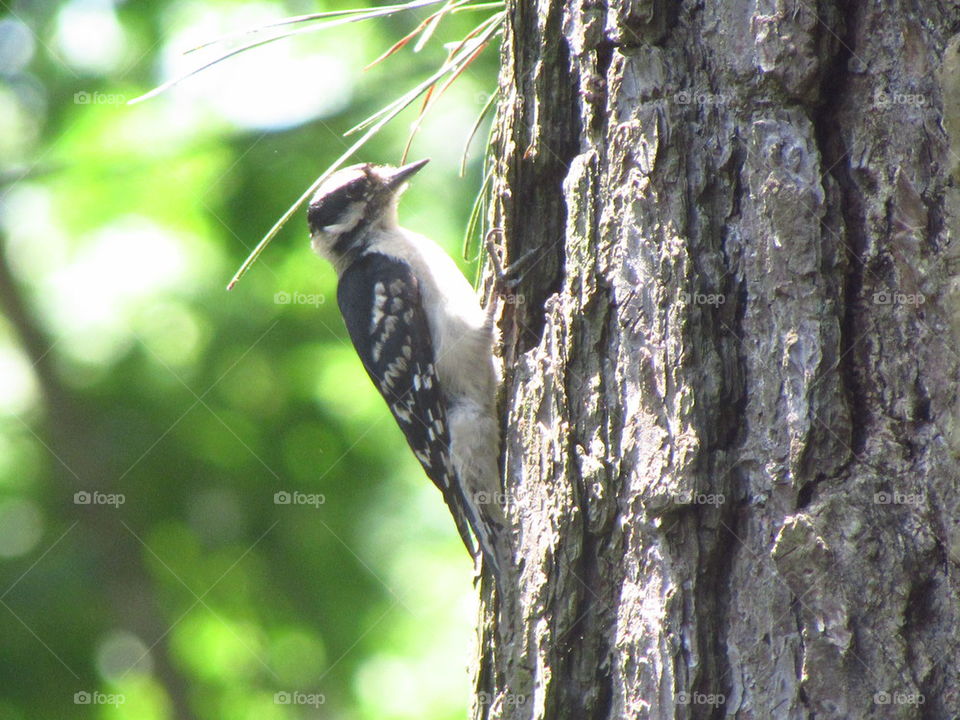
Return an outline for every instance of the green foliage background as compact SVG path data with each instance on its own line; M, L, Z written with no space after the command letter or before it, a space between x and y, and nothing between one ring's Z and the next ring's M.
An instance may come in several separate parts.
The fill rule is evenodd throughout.
M352 353L336 308L334 273L310 251L303 216L293 221L232 293L223 288L240 261L279 215L346 146L341 133L434 69L447 56L441 43L460 37L483 18L478 12L450 18L420 54L407 49L366 73L361 69L428 14L428 10L281 41L139 106L123 104L163 80L180 51L212 36L288 15L345 7L317 2L3 0L0 4L0 381L0 720L99 718L107 719L456 718L465 716L474 612L470 565L440 497L423 474ZM434 157L402 201L404 223L445 241L455 257L480 175L478 148L464 180L455 175L465 136L495 82L496 49L489 49L462 77L424 124L410 158ZM409 111L364 149L358 159L397 164L414 111ZM287 99L317 100L308 117L283 109ZM276 504L277 492L302 493L300 504ZM274 114L271 124L248 117Z

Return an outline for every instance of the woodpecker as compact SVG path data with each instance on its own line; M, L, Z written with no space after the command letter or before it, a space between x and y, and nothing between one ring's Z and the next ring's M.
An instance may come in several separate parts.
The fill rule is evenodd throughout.
M338 171L320 186L309 204L308 221L313 251L331 262L338 276L337 301L352 343L366 371L388 405L415 456L444 497L466 548L475 557L471 531L476 538L483 557L499 583L504 564L510 561L504 543L497 462L500 437L494 409L498 377L493 355L493 315L483 310L473 288L449 256L434 241L399 226L396 205L408 179L426 165L427 159L397 168L363 163Z

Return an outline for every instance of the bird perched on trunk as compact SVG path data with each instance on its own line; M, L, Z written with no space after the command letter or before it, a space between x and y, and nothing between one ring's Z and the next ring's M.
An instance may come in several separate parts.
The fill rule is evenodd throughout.
M397 202L409 178L425 166L427 159L397 168L360 163L337 172L320 186L309 205L308 220L313 250L330 261L338 274L337 300L349 334L364 367L388 405L415 456L442 493L469 553L475 554L470 532L476 537L483 557L499 582L504 564L509 562L499 490L499 428L495 416L495 397L498 380L493 354L493 317L482 309L475 291L448 255L433 241L398 225Z

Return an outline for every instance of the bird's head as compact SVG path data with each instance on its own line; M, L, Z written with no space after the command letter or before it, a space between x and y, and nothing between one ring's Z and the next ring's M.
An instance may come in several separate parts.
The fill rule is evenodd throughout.
M334 173L318 189L310 203L308 211L308 222L313 248L317 253L329 259L337 266L347 256L363 248L369 237L370 231L378 228L389 229L396 225L396 201L405 187L405 181L426 165L429 158L397 168L367 164L354 165Z

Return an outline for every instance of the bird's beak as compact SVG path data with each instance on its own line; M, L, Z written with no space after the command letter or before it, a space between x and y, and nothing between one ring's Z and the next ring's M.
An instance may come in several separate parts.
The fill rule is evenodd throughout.
M388 187L392 190L396 190L409 178L415 174L427 164L431 160L428 158L402 166L391 173L386 179Z

